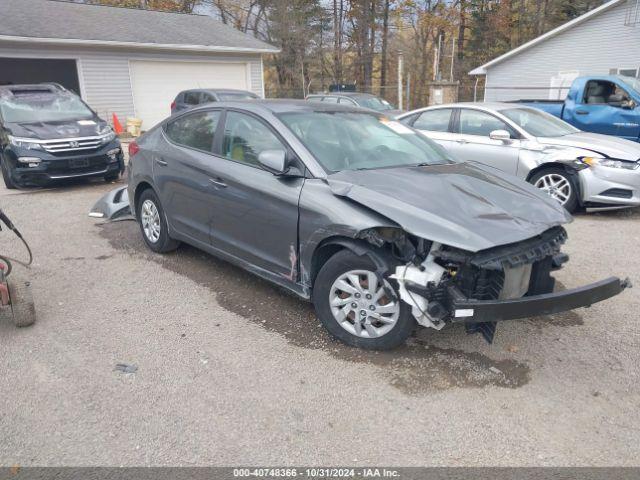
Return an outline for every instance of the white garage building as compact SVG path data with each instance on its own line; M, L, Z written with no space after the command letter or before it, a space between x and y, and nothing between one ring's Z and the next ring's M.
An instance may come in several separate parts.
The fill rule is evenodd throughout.
M89 5L53 0L0 0L0 84L55 82L75 91L104 118L110 120L115 112L124 124L124 118L134 116L143 119L143 129L147 129L169 115L171 102L179 91L190 88L232 88L249 90L264 97L262 54L275 53L279 50L208 16Z
M573 80L579 76L617 74L640 78L640 0L611 0L598 7L471 71L470 75L485 75L485 101L507 101L519 99L564 99ZM477 98L482 100L482 93L477 91Z

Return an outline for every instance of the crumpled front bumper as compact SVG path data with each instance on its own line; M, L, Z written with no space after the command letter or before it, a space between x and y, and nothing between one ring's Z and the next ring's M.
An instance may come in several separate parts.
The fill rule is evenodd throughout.
M558 313L581 307L588 307L595 303L602 301L617 295L627 288L632 286L629 279L622 280L617 277L611 277L594 283L573 289L506 300L478 300L466 298L456 287L452 286L447 289L451 300L451 323L471 323L492 322L504 320L518 319Z

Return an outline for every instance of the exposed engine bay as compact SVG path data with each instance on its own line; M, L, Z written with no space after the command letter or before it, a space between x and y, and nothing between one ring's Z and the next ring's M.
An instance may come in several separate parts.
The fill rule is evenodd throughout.
M474 253L411 236L397 229L377 229L364 232L364 238L380 247L389 245L394 259L398 261L389 278L397 281L400 298L411 307L412 314L420 325L440 330L448 323L464 322L469 333L481 333L486 340L491 343L495 333L496 321L511 318L518 318L562 311L598 301L598 295L589 290L592 299L575 306L576 301L584 301L584 294L580 300L573 298L568 302L563 292L552 295L556 281L550 273L560 268L569 258L561 252L561 247L567 238L566 230L558 225L531 239ZM627 281L608 279L609 293L615 294L631 284ZM483 314L482 310L490 305L493 309L490 314ZM525 301L528 296L533 302Z

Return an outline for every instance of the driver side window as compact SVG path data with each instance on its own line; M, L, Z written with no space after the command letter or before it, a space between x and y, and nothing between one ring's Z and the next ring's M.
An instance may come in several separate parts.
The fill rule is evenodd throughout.
M226 116L222 151L224 156L228 159L254 166L259 167L258 157L263 150L282 150L287 151L286 147L266 125L259 120L249 115L233 111L229 111Z

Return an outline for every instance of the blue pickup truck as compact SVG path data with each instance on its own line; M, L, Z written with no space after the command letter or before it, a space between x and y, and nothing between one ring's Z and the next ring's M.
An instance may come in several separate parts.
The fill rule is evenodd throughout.
M578 77L574 80L564 101L542 100L521 100L516 102L537 108L560 118L583 131L612 135L637 142L640 141L640 80L618 75Z

